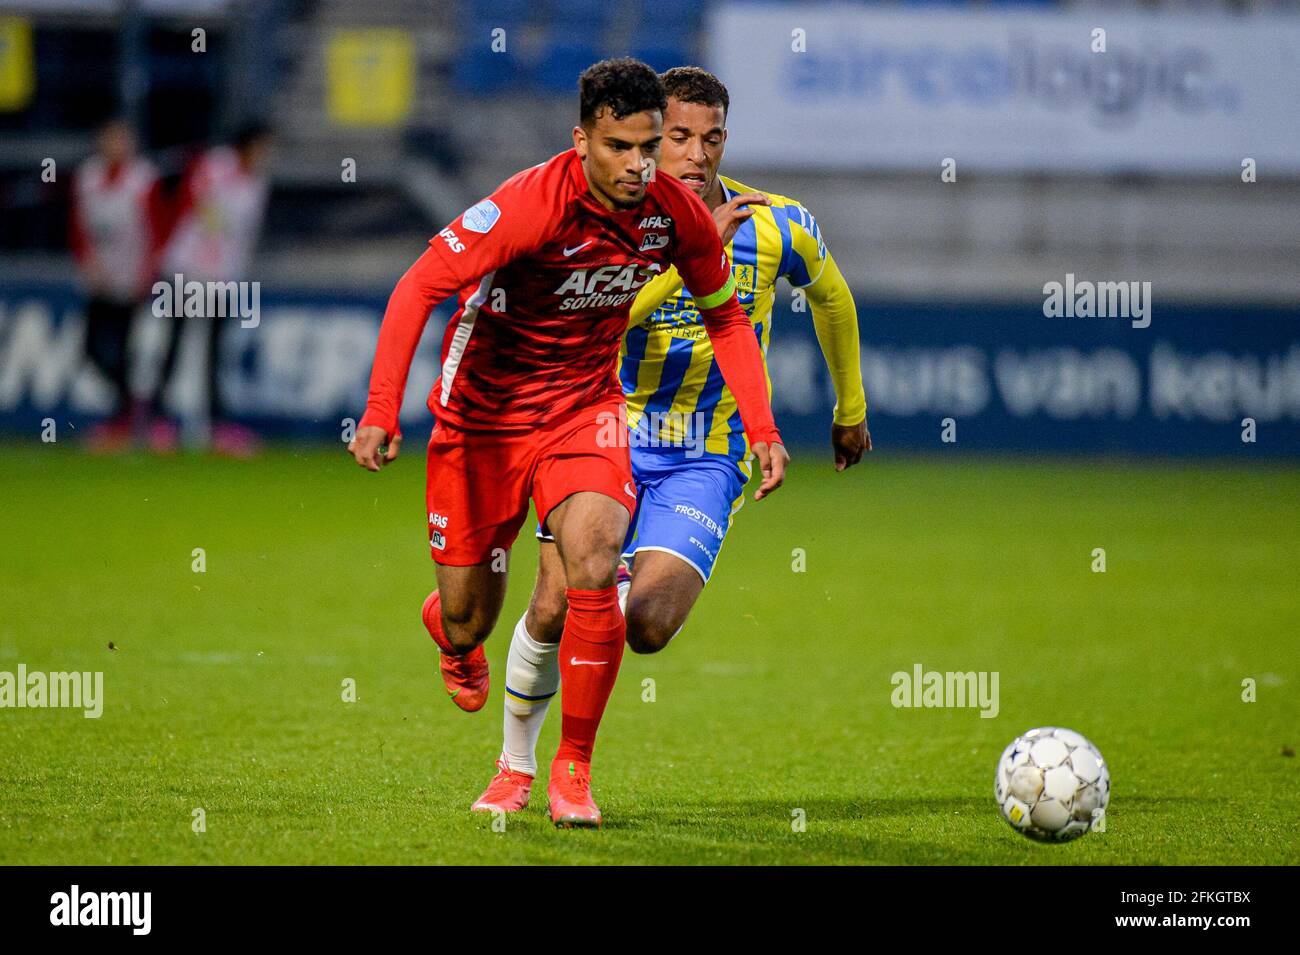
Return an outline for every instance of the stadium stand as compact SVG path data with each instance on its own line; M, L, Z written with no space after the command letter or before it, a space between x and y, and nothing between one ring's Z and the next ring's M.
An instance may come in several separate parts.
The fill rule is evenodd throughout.
M59 275L65 193L33 185L29 171L46 155L71 165L87 152L91 128L133 89L148 89L135 108L148 120L145 140L166 172L175 174L191 146L226 133L249 112L270 117L280 140L273 201L260 265L267 274L322 285L340 281L382 286L432 231L514 171L568 146L577 73L600 55L634 54L661 68L704 56L703 32L711 4L682 0L506 0L489 4L457 0L297 0L255 8L217 3L207 16L208 55L188 54L190 19L174 12L124 19L70 3L33 14L40 74L30 109L0 115L0 274ZM799 197L817 213L850 280L866 294L897 297L983 297L1021 294L1045 268L1066 259L1082 268L1141 270L1174 296L1259 301L1287 299L1295 292L1294 252L1300 245L1300 181L1272 176L1233 196L1202 175L1171 178L1126 174L1067 177L1039 174L970 175L954 195L932 188L937 171L840 173L732 166L729 173ZM341 34L375 28L395 30L415 51L409 112L393 124L343 125L332 114L329 72L321 66ZM1145 4L1171 13L1296 11L1293 2ZM126 50L141 52L148 75L121 75ZM339 164L347 157L356 162L357 182L342 183ZM493 29L505 29L505 51L489 47ZM1103 9L1098 2L1064 5Z

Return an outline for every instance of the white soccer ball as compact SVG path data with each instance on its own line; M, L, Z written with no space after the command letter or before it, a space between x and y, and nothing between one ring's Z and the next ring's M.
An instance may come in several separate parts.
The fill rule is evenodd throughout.
M1027 731L1006 747L999 760L995 777L995 797L1002 815L1015 830L1031 838L1042 841L1063 842L1078 838L1095 826L1102 817L1108 804L1110 784L1108 769L1100 751L1081 734L1064 728L1044 727Z

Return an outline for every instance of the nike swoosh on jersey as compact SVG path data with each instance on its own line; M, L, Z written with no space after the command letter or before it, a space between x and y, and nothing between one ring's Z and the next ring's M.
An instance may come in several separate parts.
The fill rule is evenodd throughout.
M585 242L572 248L565 247L562 254L566 257L569 257L592 243L595 240L588 240Z

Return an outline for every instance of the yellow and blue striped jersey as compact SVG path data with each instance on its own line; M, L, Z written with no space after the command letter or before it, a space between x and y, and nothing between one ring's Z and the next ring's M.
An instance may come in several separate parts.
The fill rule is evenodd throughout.
M723 380L696 304L674 269L646 284L636 299L620 355L620 376L627 407L633 448L656 448L668 454L723 456L739 464L749 457L749 447L734 397ZM816 221L802 205L787 197L765 192L772 205L750 205L754 213L740 225L727 247L738 299L750 318L765 357L769 345L777 279L784 277L795 287L809 286L820 278L829 256ZM758 191L726 177L720 177L726 202L739 193ZM854 316L853 333L855 354L857 330Z

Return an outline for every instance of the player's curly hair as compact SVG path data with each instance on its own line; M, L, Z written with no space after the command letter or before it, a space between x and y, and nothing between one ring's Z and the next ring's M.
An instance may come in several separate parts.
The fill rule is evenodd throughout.
M723 108L725 118L729 108L729 93L724 84L713 74L702 68L693 66L671 68L660 76L667 97L676 99L683 102Z
M634 58L624 57L604 60L593 65L582 73L579 81L580 97L580 122L588 127L595 121L596 115L602 108L609 108L617 120L637 112L656 109L662 111L666 106L666 97L660 79L650 66Z

